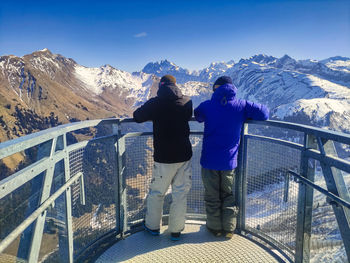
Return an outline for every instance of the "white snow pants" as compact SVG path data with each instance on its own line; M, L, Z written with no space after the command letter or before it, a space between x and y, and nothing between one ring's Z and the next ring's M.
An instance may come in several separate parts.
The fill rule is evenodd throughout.
M160 229L161 218L163 211L163 206L165 194L171 183L172 189L172 202L170 207L169 224L169 231L173 233L180 232L184 229L185 223L185 217L187 205L187 193L189 192L191 185L191 176L192 172L191 165L191 160L179 163L161 163L155 162L154 166L153 175L148 196L147 197L147 209L145 223L147 227L153 230Z

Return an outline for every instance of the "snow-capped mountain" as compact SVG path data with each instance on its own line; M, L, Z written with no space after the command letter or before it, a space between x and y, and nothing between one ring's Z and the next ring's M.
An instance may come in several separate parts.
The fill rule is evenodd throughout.
M320 62L324 64L329 68L336 70L344 71L346 72L350 72L350 59L345 57L339 56L335 56L337 57L333 57L320 61Z
M76 78L83 82L84 86L88 92L91 92L96 95L100 95L108 90L118 90L117 95L123 98L135 100L136 105L137 103L146 101L150 93L151 88L153 84L153 80L152 75L141 72L142 73L134 73L134 74L116 69L109 65L102 66L98 68L89 68L76 64L74 73Z
M287 120L301 123L350 132L350 78L350 74L342 70L328 68L324 63L309 60L297 61L287 56L274 60L270 58L262 63L253 58L237 63L224 74L231 76L238 89L238 96L249 100L256 101L267 104L271 109L272 117L283 120Z
M153 75L142 73L133 74L119 70L107 65L96 68L88 68L80 65L73 60L60 55L51 53L47 48L22 57L11 56L0 56L0 141L22 135L70 121L109 117L114 116L130 116L134 108L154 94L159 80Z
M182 82L191 83L192 79L198 76L198 80L210 86L220 75L227 75L231 77L238 89L238 97L266 104L268 105L271 111L271 117L282 120L286 120L349 132L350 132L350 58L340 57L334 57L320 61L312 60L296 60L287 55L280 58L261 54L245 59L241 59L237 64L232 61L228 62L212 63L208 68L201 70L197 73L186 79L189 71L183 70L176 73L187 72L181 76ZM168 72L163 70L160 74L173 74L173 70ZM158 72L154 72L148 67L148 73L159 74ZM207 90L207 95L201 97L211 97Z
M160 62L151 62L146 65L142 70L142 72L149 74L153 74L159 77L161 77L164 75L168 74L172 75L176 78L178 83L182 84L187 82L190 81L199 81L198 72L190 72L189 70L181 68L174 63L171 62L167 60L163 60Z
M345 57L332 57L321 61L311 60L296 60L286 55L280 58L262 54L239 60L238 64L233 61L211 63L208 67L198 71L192 71L182 68L167 60L147 64L141 72L130 73L106 65L96 68L90 68L80 65L72 59L56 54L51 53L47 48L22 57L11 56L0 56L0 112L1 138L11 138L53 125L79 119L80 120L113 116L130 116L134 109L156 94L160 77L166 74L173 74L177 79L178 85L185 95L191 96L195 107L201 102L211 97L212 83L221 75L230 75L238 89L238 97L266 104L270 109L272 118L303 123L350 132L350 59ZM36 129L24 124L24 119L36 115L37 121ZM22 123L20 129L15 127L18 123Z
M210 87L209 89L208 83L204 82L193 81L189 81L184 84L178 84L179 87L184 95L190 96L192 100L194 108L195 107L196 107L202 102L210 98L212 93Z
M234 65L234 61L232 60L228 62L215 62L211 63L208 67L203 69L199 71L191 71L187 69L182 68L178 66L174 63L167 60L163 60L159 62L153 62L149 63L140 71L149 74L153 74L159 77L168 74L172 75L177 78L177 83L182 84L190 81L205 82L213 82L217 77L221 75Z
M234 65L234 61L232 60L226 63L224 62L214 62L209 65L210 66L202 70L200 70L199 77L199 79L203 82L214 82L218 77L222 75L229 69Z

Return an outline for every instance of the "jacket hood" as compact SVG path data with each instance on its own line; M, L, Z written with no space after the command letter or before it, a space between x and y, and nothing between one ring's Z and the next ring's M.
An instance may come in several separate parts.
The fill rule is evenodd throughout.
M157 92L157 96L161 98L167 99L174 100L178 98L182 98L183 96L183 95L178 87L174 84L166 84L159 87L159 88Z
M227 101L232 99L235 98L237 92L237 88L232 84L224 84L216 89L214 92L212 96L212 100L219 101L220 101L224 98L226 98Z

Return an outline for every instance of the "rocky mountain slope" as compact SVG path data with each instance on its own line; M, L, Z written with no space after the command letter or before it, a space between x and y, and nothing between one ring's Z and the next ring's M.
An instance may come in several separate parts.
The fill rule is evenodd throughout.
M73 60L57 54L52 54L49 50L45 49L22 57L11 56L0 56L0 141L5 140L71 121L119 116L129 116L135 104L146 99L153 89L157 88L158 78L152 75L141 73L133 74L115 69L108 65L97 68L89 68L81 66Z

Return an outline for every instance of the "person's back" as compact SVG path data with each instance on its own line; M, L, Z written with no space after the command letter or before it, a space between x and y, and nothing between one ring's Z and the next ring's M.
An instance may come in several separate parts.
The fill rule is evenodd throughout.
M218 87L213 94L211 99L202 103L196 108L194 112L196 120L205 124L201 162L201 165L205 168L219 170L233 170L237 165L237 155L239 143L242 124L248 119L265 120L268 118L268 109L263 105L236 98L237 89L233 84L227 83Z
M220 235L224 231L227 237L231 237L235 228L235 218L238 212L235 199L232 192L235 179L235 174L234 170L237 165L237 157L242 126L247 119L264 120L268 118L269 112L266 106L235 98L237 90L233 84L231 78L224 76L217 79L213 87L214 93L211 99L202 103L196 108L194 112L196 120L200 122L204 122L204 131L201 160L203 182L205 189L205 197L207 217L207 228L216 235Z
M189 136L190 131L188 122L192 115L192 102L189 97L181 95L181 92L174 83L164 83L166 84L160 87L157 93L157 97L153 98L148 101L133 113L135 122L153 121L154 145L154 161L162 163L171 163L187 161L192 157L192 151Z
M192 150L189 135L190 134L188 122L191 118L192 114L192 102L189 97L183 96L181 92L176 85L176 79L170 75L166 75L161 78L158 92L156 97L149 100L133 113L135 122L153 121L154 153L154 164L152 180L150 186L150 190L147 199L147 210L144 227L149 232L153 235L159 235L160 224L162 213L163 203L165 194L171 184L172 187L172 197L173 201L170 206L169 225L172 240L179 240L181 231L184 229L187 198L187 194L191 185L191 164Z

